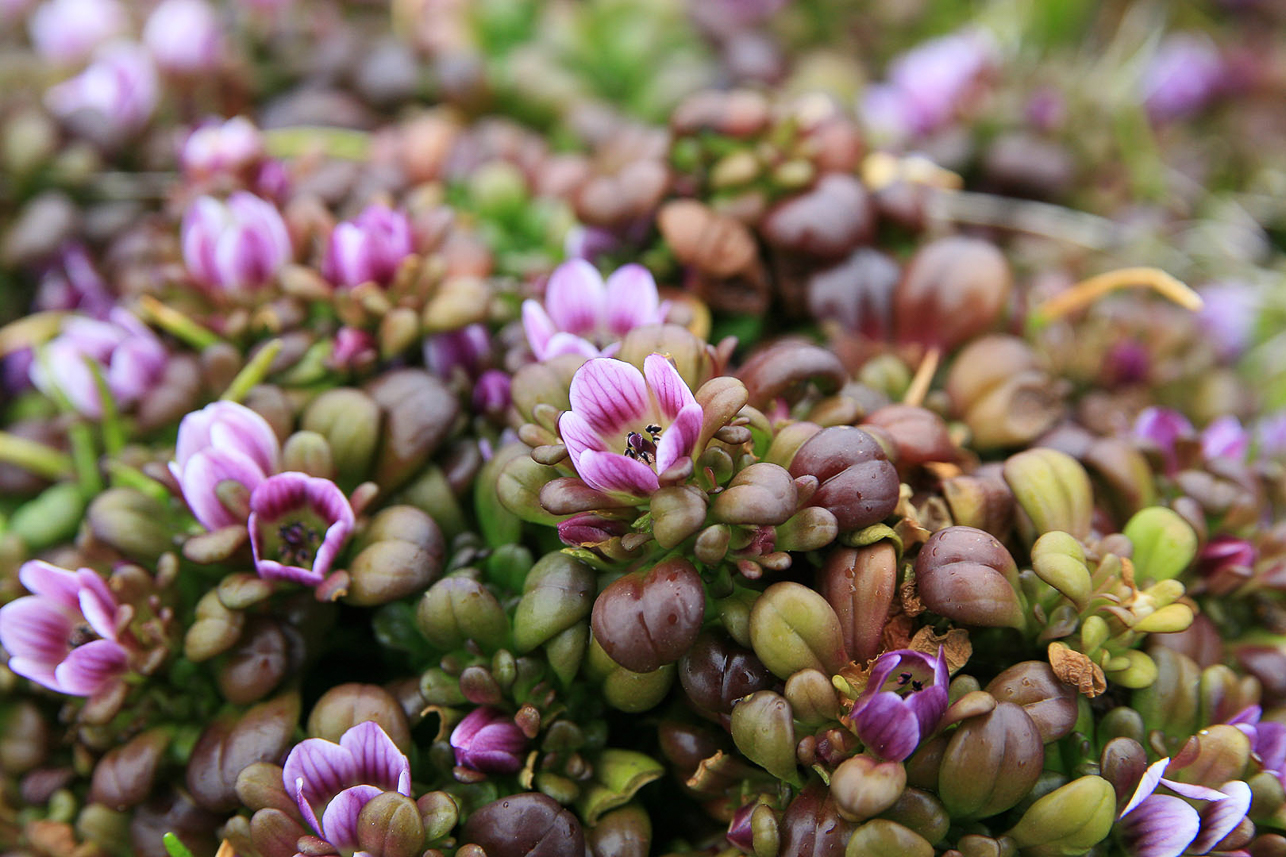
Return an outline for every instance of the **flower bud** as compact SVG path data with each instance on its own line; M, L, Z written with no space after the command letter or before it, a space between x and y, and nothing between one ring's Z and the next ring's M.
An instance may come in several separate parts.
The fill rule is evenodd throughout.
M217 680L220 691L226 700L237 705L249 704L265 697L282 681L292 664L290 641L278 623L261 616L254 616L248 622L240 639L218 671Z
M216 812L229 812L238 806L235 784L240 771L255 762L273 762L283 757L288 749L298 721L300 702L297 693L288 693L253 707L234 722L218 719L204 730L193 749L187 765L186 785L194 800L201 806Z
M218 18L213 8L203 0L164 0L149 16L142 33L143 41L160 67L169 72L192 75L217 72L223 54L223 40Z
M984 818L1009 809L1026 796L1039 778L1044 762L1044 753L1039 729L1020 705L1002 701L989 713L967 720L958 727L948 743L939 774L939 795L954 818Z
M312 401L304 411L301 418L301 429L321 435L327 443L336 468L338 481L345 485L355 485L368 477L379 439L381 417L379 407L370 396L359 390L341 387L325 391Z
M644 572L633 572L610 584L595 600L591 620L595 639L612 659L633 672L647 673L678 660L694 642L704 621L705 593L700 576L688 561L673 557Z
M165 729L152 729L137 736L128 742L109 750L94 767L90 796L92 801L123 811L144 801L148 797L170 741L170 736Z
M585 851L585 838L580 823L571 811L562 807L550 797L537 793L520 793L491 802L473 811L468 817L460 835L460 842L480 845L489 857L580 857Z
M351 560L349 570L352 579L346 601L357 606L372 606L396 600L423 589L441 574L445 551L444 540L440 530L431 517L413 506L391 506L379 511L358 543L359 552Z
M525 580L523 595L514 613L513 636L516 652L523 654L546 642L590 616L594 604L595 574L589 566L561 552L554 552L544 556L532 567Z
M949 434L946 422L937 414L922 407L897 404L886 406L875 411L864 420L862 424L885 430L892 439L896 452L896 460L900 468L914 468L929 462L951 462L957 459L958 451Z
M282 462L284 470L302 472L312 476L332 480L337 476L333 456L326 438L316 432L300 431L292 435L287 441L282 450Z
M896 550L891 542L885 540L862 548L837 547L831 551L818 577L817 589L832 607L838 618L846 652L855 661L862 664L879 653L885 624L896 592L898 573Z
M235 791L242 804L256 813L260 809L273 808L290 813L297 811L297 804L294 796L287 793L284 787L282 765L265 762L256 762L241 770L235 784Z
M350 728L368 721L376 723L400 750L411 747L410 729L405 713L396 698L379 686L370 684L348 683L332 687L317 701L309 715L306 730L310 738L320 738L336 744Z
M158 500L132 488L109 488L95 497L87 510L86 519L94 538L130 558L148 565L154 564L161 554L173 547L173 536L167 523L168 517L167 510Z
M456 576L437 581L422 597L417 608L416 618L417 626L434 647L443 651L452 651L468 640L473 640L486 652L493 652L507 644L509 637L509 626L506 614L494 595L481 584L471 578Z
M275 205L246 191L236 191L224 203L210 196L199 197L189 207L183 217L181 238L184 260L189 272L201 287L214 292L242 292L263 287L274 279L282 267L294 254L287 226Z
M1023 661L1003 671L987 685L986 690L999 702L1011 702L1022 706L1040 733L1043 743L1049 743L1068 735L1075 726L1078 715L1078 695L1075 688L1065 684L1056 677L1048 664L1042 661Z
M1024 451L1009 458L1004 464L1004 476L1022 510L1027 516L1038 535L1056 530L1064 531L1081 540L1087 539L1090 535L1093 506L1093 492L1088 476L1079 462L1064 453L1049 448L1037 448Z
M371 798L362 808L357 818L356 831L358 844L362 850L383 857L418 857L424 852L425 832L418 807L410 798L399 793L386 791Z
M906 786L906 772L901 762L879 760L863 753L843 761L831 774L830 793L841 816L850 821L859 822L885 811L895 804Z
M984 240L962 237L937 239L921 247L911 259L895 294L895 318L898 342L914 342L949 351L993 326L1008 304L1012 287L1012 274L1004 257L994 245Z
M993 627L1024 628L1026 620L1017 587L1017 567L1008 551L990 534L972 528L955 526L937 532L922 546L915 565L916 581L920 597L930 610L961 623Z
M366 385L364 389L374 400L384 414L382 438L373 480L386 490L398 487L414 475L446 438L459 413L459 400L441 380L422 370L407 368L384 373Z
M789 473L794 478L809 475L815 476L821 483L808 505L826 508L834 514L842 532L859 529L881 521L891 513L897 504L900 485L896 471L875 439L860 429L844 426L823 429L803 444L790 463Z
M477 708L466 716L455 728L450 737L450 742L457 764L484 773L514 773L521 769L528 743L527 737L512 717L492 708Z
M1027 445L1051 429L1062 415L1064 408L1056 383L1039 367L1031 346L1018 337L994 335L975 340L960 351L948 372L946 389L955 410L970 429L970 444L973 449L986 450Z
M1197 552L1197 537L1191 526L1175 512L1167 508L1156 506L1142 510L1130 519L1123 531L1134 547L1132 558L1134 564L1136 579L1158 581L1170 580L1176 577L1190 565Z
M847 660L844 652L842 631L836 614L822 595L800 584L786 581L772 585L755 601L750 617L750 638L755 653L768 669L783 680L801 669L817 669L828 675L834 675Z
M647 857L652 839L652 825L647 812L634 802L603 815L587 833L587 842L593 857Z
M661 547L668 550L676 547L695 533L705 524L708 500L704 493L689 486L661 487L652 494L649 507L652 517L652 534Z
M826 723L839 720L840 714L839 704L835 690L829 677L816 670L806 669L795 673L787 680L784 692L792 710L794 718L810 730Z
M721 634L704 631L680 660L678 669L679 679L690 701L700 710L713 714L729 714L738 700L754 692L768 688L774 680L771 674L751 651L741 648Z
M601 682L604 700L612 707L628 713L638 713L652 708L662 701L672 685L675 672L674 665L665 665L654 671L641 673L626 669L611 658L592 636L585 658L585 672L590 678Z
M299 852L297 845L300 838L307 835L305 828L285 811L274 808L263 808L254 813L250 821L250 837L253 844L264 857L290 857Z
M1029 807L1017 824L1006 833L1025 854L1034 857L1073 857L1084 854L1107 837L1115 820L1116 808L1116 795L1109 781L1097 776L1085 776L1077 779L1040 798Z
M869 242L874 230L874 210L863 184L853 176L840 173L827 173L809 190L785 200L769 211L759 226L768 243L791 251L828 259L840 258L858 245Z
M735 475L725 490L716 495L712 507L715 517L724 523L754 525L775 525L784 523L794 514L797 498L795 484L790 473L780 466L766 462L758 462L743 469Z
M195 621L188 629L184 638L184 656L195 662L207 660L225 651L236 643L240 636L245 620L244 614L230 610L222 604L217 591L211 589L198 601L195 612Z
M950 829L951 820L940 800L933 793L909 786L903 792L896 803L882 814L882 817L893 821L915 832L931 843L940 843Z
M1092 590L1092 582L1081 545L1071 536L1060 531L1052 531L1041 536L1032 547L1031 556L1033 569L1037 576L1071 601L1079 611L1085 608Z
M848 843L845 853L846 857L859 857L859 855L871 855L871 857L932 857L934 850L932 844L919 834L898 823L885 819L873 819L855 830Z
M834 795L822 784L814 782L802 790L787 807L779 823L780 841L777 857L844 857L846 844L854 826L839 815Z

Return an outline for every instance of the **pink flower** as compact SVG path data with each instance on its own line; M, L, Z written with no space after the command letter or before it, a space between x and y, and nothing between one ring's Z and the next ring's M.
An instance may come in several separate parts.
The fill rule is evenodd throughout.
M155 109L159 92L155 68L147 51L135 43L115 43L104 46L96 53L96 61L77 76L50 88L45 94L45 102L49 110L81 134L105 146L117 146L145 125Z
M450 737L450 742L457 764L484 773L514 773L522 767L524 755L529 742L526 736L511 717L496 709L483 707L475 709L456 726Z
M492 351L491 336L486 326L480 323L475 323L454 331L431 335L425 339L423 349L425 362L430 371L444 379L452 379L458 367L469 379L477 379L491 359Z
M130 652L119 642L117 630L118 603L103 579L91 569L67 570L36 560L25 563L18 572L20 581L33 595L19 598L0 608L0 643L9 654L9 670L60 693L79 696L92 696L129 671Z
M1206 854L1238 826L1250 807L1251 791L1247 783L1236 780L1225 783L1218 789L1172 781L1163 777L1171 759L1165 757L1148 768L1130 800L1120 814L1118 824L1130 854L1136 857L1178 857L1183 854ZM1181 797L1154 793L1161 784ZM1208 802L1199 810L1187 801Z
M290 237L283 219L274 205L245 191L237 191L224 203L209 196L203 196L195 200L184 215L181 231L183 257L189 271L200 284L215 291L236 292L260 287L270 282L293 254Z
M1207 37L1193 33L1176 33L1166 37L1144 71L1140 85L1140 96L1150 116L1156 120L1169 120L1199 111L1207 105L1217 94L1224 81L1224 62L1213 42Z
M222 61L223 39L219 21L214 9L204 0L164 0L150 15L144 28L142 38L159 66L167 71L188 74L207 72L217 69Z
M609 356L617 350L617 342L634 328L663 322L668 311L668 303L660 304L655 281L646 269L638 265L626 265L614 272L605 283L597 270L585 259L572 259L559 266L550 276L544 303L529 299L523 303L523 324L531 349L539 361L565 354L581 354L587 357Z
M169 467L194 515L209 531L247 521L251 493L280 466L280 449L275 433L265 419L253 410L237 403L221 401L184 416L179 428L175 458Z
M237 116L223 122L213 121L193 130L184 142L180 154L180 161L184 174L200 177L222 174L235 174L240 173L261 160L264 155L263 138L258 128L245 116Z
M1205 460L1213 460L1217 458L1226 458L1236 460L1244 460L1249 450L1250 436L1235 416L1225 415L1215 420L1203 430L1201 436L1202 452Z
M385 284L391 281L402 260L414 252L411 224L406 214L377 204L367 207L356 219L339 223L331 233L324 269L325 276L334 284L347 287L353 287L369 281Z
M574 375L570 390L571 411L561 415L558 427L576 471L587 484L602 491L633 497L645 497L659 488L658 476L684 457L693 455L703 422L703 411L674 366L661 354L647 356L642 374L631 364L609 358L590 359Z
M124 309L114 308L106 322L85 316L72 316L65 321L60 334L41 349L39 357L31 366L30 377L33 384L48 395L61 392L76 411L91 418L100 418L104 410L94 369L100 374L118 410L130 407L154 386L165 368L167 357L166 349L152 331Z
M337 744L320 738L308 738L292 748L283 767L283 783L288 794L294 797L304 821L330 845L348 854L359 848L357 831L358 817L366 803L380 794L391 791L410 797L410 766L407 758L377 723L367 720L347 730Z
M95 48L124 33L128 23L124 7L116 0L47 0L34 11L28 22L28 30L31 42L42 59L60 65L74 65L87 59Z
M96 269L85 247L78 243L71 243L61 249L53 262L41 277L34 303L38 310L79 310L98 319L106 318L115 304L107 285Z
M884 760L901 761L910 756L921 742L936 729L947 709L949 674L944 652L941 647L936 658L922 652L904 649L883 653L876 661L865 689L855 703L849 716L854 730L870 752Z
M955 117L972 89L993 61L992 44L978 32L964 32L941 37L920 44L895 59L889 67L887 83L868 86L863 95L861 112L868 127L895 140L929 134L949 124Z
M256 487L250 497L249 533L257 572L266 579L291 581L311 586L322 583L329 573L333 561L346 542L355 524L354 512L342 491L330 480L294 472L286 472L269 477Z

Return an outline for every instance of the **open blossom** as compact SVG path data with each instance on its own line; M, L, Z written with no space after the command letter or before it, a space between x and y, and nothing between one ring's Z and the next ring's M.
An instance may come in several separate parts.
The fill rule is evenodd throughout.
M128 24L125 8L116 0L46 0L32 14L28 23L28 31L33 46L42 59L56 64L71 65L83 61L100 45L124 33Z
M114 306L114 301L106 283L96 269L85 247L78 243L72 243L63 247L41 277L34 302L35 308L41 310L78 310L97 319L106 319Z
M80 133L104 145L116 146L145 125L155 109L159 94L159 85L154 65L147 51L135 43L122 42L105 45L96 52L94 62L77 76L51 87L46 93L45 102L49 110Z
M1225 783L1218 789L1173 781L1163 778L1171 759L1165 758L1151 765L1144 774L1133 795L1118 817L1118 827L1130 853L1136 857L1177 857L1184 854L1202 855L1207 853L1236 828L1248 811L1251 801L1251 790L1245 782L1235 780ZM1179 796L1159 794L1155 791L1163 785ZM1199 811L1189 801L1205 802Z
M130 651L119 641L117 631L118 603L104 580L92 569L84 568L74 571L57 567L43 561L33 560L24 564L19 571L19 580L32 595L19 598L0 608L0 643L8 653L10 670L50 689L69 695L92 696L130 670Z
M588 357L609 356L617 351L619 340L636 327L663 322L668 312L668 302L661 304L653 276L642 266L632 264L621 267L604 281L593 265L583 259L572 259L559 266L550 276L544 303L529 299L522 304L523 324L529 344L538 360L545 360L564 354L580 354Z
M985 37L976 32L964 32L930 40L913 48L893 61L889 67L887 83L868 86L863 96L861 111L868 127L896 139L932 133L951 122L977 82L992 62L992 47Z
M337 285L351 287L370 281L382 284L390 282L403 259L415 252L410 221L406 214L383 205L376 204L367 207L356 219L339 223L331 233L324 269L325 277Z
M513 773L521 768L529 740L511 716L493 708L481 707L471 712L455 727L449 739L457 764L484 773Z
M337 744L320 738L307 738L292 749L283 765L283 783L288 795L294 797L304 821L330 845L346 854L359 848L357 825L362 808L371 800L382 793L392 791L410 797L410 766L407 758L377 723L366 720L347 730Z
M295 472L287 472L268 477L256 487L250 497L249 533L257 572L266 579L291 581L311 586L322 583L328 575L333 561L346 542L355 524L354 512L342 491L330 480Z
M180 424L175 459L169 467L194 515L201 524L210 530L246 522L251 493L280 466L280 448L275 433L265 419L253 410L237 403L220 401L185 416Z
M143 40L159 66L167 71L189 74L214 71L222 61L223 39L219 20L213 7L204 0L164 0L150 15L143 30Z
M116 307L105 321L83 316L73 316L64 322L60 334L43 347L37 359L31 364L30 379L36 387L47 394L62 393L79 414L98 419L104 412L95 370L100 374L118 409L127 409L152 388L164 370L167 358L165 347L150 329L125 310Z
M293 254L291 240L283 219L274 205L248 192L238 190L225 203L207 195L195 200L184 215L181 230L182 251L187 269L200 284L215 291L234 292L260 287L270 282Z
M910 756L919 744L936 729L947 708L949 675L944 652L940 647L937 657L913 650L898 650L885 653L876 660L866 687L856 701L848 717L854 730L870 753L888 761L901 761Z
M1252 751L1257 758L1262 770L1273 773L1283 785L1286 785L1286 723L1262 719L1262 708L1257 705L1252 705L1243 710L1227 721L1229 725L1233 725L1250 739Z
M579 477L591 487L610 493L642 498L659 489L658 476L684 457L693 455L703 422L703 410L674 366L661 354L648 355L642 372L630 364L607 357L588 360L574 375L570 389L571 410L559 417L558 429Z
M180 163L185 174L198 177L239 173L262 159L264 155L264 144L262 135L254 123L244 116L237 116L222 122L214 121L194 129L181 146Z

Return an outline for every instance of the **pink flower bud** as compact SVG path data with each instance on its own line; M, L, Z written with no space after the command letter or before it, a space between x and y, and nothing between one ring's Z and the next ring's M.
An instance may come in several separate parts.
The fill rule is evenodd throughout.
M293 254L291 240L284 221L274 205L245 191L234 192L225 204L207 195L195 200L184 215L181 231L183 256L189 271L200 284L214 291L235 292L261 287L270 282Z
M410 222L405 213L378 204L367 207L356 219L338 224L331 234L324 270L326 277L336 285L351 287L370 281L386 284L391 280L402 260L414 252L413 239Z
M234 174L242 172L262 159L264 155L263 140L258 128L246 117L236 116L221 123L214 121L194 129L183 144L180 155L180 162L184 173L189 176L201 177L222 174Z
M221 64L223 52L223 40L219 22L213 8L203 0L164 0L150 15L143 31L143 40L159 66L167 71L188 74L213 71Z
M220 491L220 483L231 482L241 485L241 493L246 501L262 481L280 467L280 450L277 438L268 422L255 411L236 403L219 401L184 417L179 428L175 458L169 467L194 515L202 525L211 530L246 521L246 510L231 509L224 501L228 490Z
M454 751L457 764L484 773L512 773L518 771L522 766L528 739L511 717L498 710L486 707L475 709L460 722L450 736L450 743Z
M80 414L97 419L104 413L96 372L100 374L118 410L128 409L155 385L165 367L168 353L156 335L127 311L117 308L112 310L106 322L84 316L73 316L63 323L61 334L44 346L30 370L31 383L49 396L60 392Z
M116 146L141 128L153 114L158 98L158 82L154 65L146 50L134 43L114 43L98 50L95 62L78 75L49 89L44 98L49 110L81 134L105 146Z
M34 11L27 25L31 42L42 59L60 65L72 65L82 62L100 45L124 33L128 23L124 7L116 0L47 0Z

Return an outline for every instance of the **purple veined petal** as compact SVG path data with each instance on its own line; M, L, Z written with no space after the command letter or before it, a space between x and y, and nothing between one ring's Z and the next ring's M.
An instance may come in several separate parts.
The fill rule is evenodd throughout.
M567 448L574 466L579 460L581 455L588 450L595 450L603 452L613 452L618 451L609 446L607 440L592 428L580 415L573 411L568 411L560 415L558 423L558 432Z
M550 338L556 333L557 329L544 308L538 301L531 299L523 301L522 310L522 320L525 334L532 351L538 360L546 359L545 349Z
M39 596L28 596L14 600L0 609L0 644L10 656L41 664L41 673L53 678L53 669L66 655L69 649L68 640L78 617Z
M184 498L198 521L210 531L226 526L242 523L242 519L226 507L218 497L216 490L220 482L231 481L241 484L251 493L264 481L265 475L256 463L243 454L231 450L210 449L192 457L181 473L175 474L180 482Z
M346 789L337 794L325 809L321 821L323 838L332 845L346 852L358 848L357 831L358 818L363 808L370 800L386 791L371 785L361 784Z
M658 312L659 297L656 284L651 272L639 264L627 264L613 272L606 281L606 326L611 333L621 338L635 328L659 322L662 316Z
M387 790L396 789L402 774L410 770L409 761L383 729L375 721L365 721L350 728L340 739L340 745L351 753L356 761L358 776L362 782L380 786Z
M1286 724L1273 721L1265 721L1257 725L1254 737L1254 753L1259 757L1263 768L1281 774L1286 766Z
M64 569L42 560L32 560L23 564L19 571L19 580L26 589L34 594L50 598L69 610L79 609L79 594L81 583L78 572Z
M631 364L608 358L596 358L588 361L577 370L570 385L569 400L573 411L581 416L596 432L607 437L622 435L631 430L640 431L655 418L643 374Z
M1200 829L1200 817L1197 811L1182 799L1166 795L1150 795L1117 823L1129 847L1129 853L1135 857L1179 857L1195 839Z
M1247 783L1235 780L1225 783L1221 788L1227 799L1209 803L1200 810L1201 826L1199 834L1189 847L1190 851L1197 854L1206 854L1238 826L1250 807L1252 799L1251 790Z
M78 570L78 577L82 587L79 593L78 605L81 613L96 633L106 639L116 639L116 621L117 603L106 583L95 571L86 568Z
M122 646L113 640L102 639L90 642L72 649L55 670L55 679L63 693L84 696L91 696L112 680L128 671L128 654Z
M372 279L368 238L361 228L350 222L344 222L337 225L331 234L325 267L329 278L338 285L353 287Z
M1201 439L1203 455L1206 459L1225 458L1240 460L1244 459L1249 448L1250 442L1249 434L1234 415L1225 415L1212 422L1201 434Z
M659 354L651 354L644 360L644 375L649 389L656 401L663 419L667 422L675 420L683 409L696 403L695 398L676 368L667 358Z
M948 707L948 691L946 685L935 685L916 692L912 692L905 700L905 704L915 715L919 724L921 734L926 735L931 733L936 729Z
M684 407L670 425L665 428L656 450L656 469L658 473L663 473L672 465L684 456L692 455L702 427L704 414L702 408L695 401L690 405Z
M306 569L296 566L284 564L274 560L261 558L258 542L253 535L255 522L253 513L251 519L251 540L256 571L259 576L264 579L298 583L305 586L313 587L323 582L324 576L313 569Z
M902 653L900 649L880 655L873 666L862 696L873 695L881 691L894 671L900 667L902 660Z
M1227 795L1219 790L1196 784L1173 781L1162 777L1160 783L1181 796L1194 800L1211 801L1219 802L1226 799Z
M918 719L900 696L890 691L883 691L862 702L860 709L855 709L852 719L858 735L869 751L883 759L891 761L901 761L910 756L918 745L921 736Z
M588 340L574 334L560 331L551 336L546 345L543 359L547 360L567 354L577 354L589 358L599 357L602 352Z
M1129 813L1145 799L1153 794L1160 782L1170 762L1170 758L1166 757L1150 765L1145 771L1130 800L1117 817L1122 818Z
M308 738L296 745L289 754L283 766L283 782L288 792L295 795L301 812L317 832L322 833L317 813L324 809L326 803L330 798L359 781L356 761L350 752L339 745L320 738Z
M577 471L582 480L592 487L602 491L634 497L645 497L660 488L656 473L648 465L619 453L589 450L582 453L577 464Z
M583 259L572 259L558 266L550 276L545 297L545 307L550 318L559 330L579 335L592 334L598 330L606 313L606 295L602 277L593 265Z
M1247 724L1254 725L1259 723L1262 716L1262 707L1256 704L1252 704L1244 708L1230 718L1225 722L1229 725L1236 725Z
M209 430L210 445L216 448L233 450L249 457L267 475L277 472L280 465L280 446L275 433L266 420L256 412L243 406L225 402L216 404L231 406L237 410L220 411Z
M60 661L54 661L11 655L7 665L8 669L15 674L23 677L53 691L62 692L55 676L55 670Z

